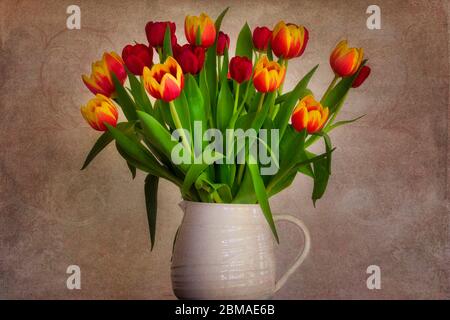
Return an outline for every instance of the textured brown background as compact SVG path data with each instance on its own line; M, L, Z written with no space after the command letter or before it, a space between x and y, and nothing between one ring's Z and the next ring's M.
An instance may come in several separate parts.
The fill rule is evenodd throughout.
M240 26L247 20L252 28L264 24L272 26L280 19L306 25L310 31L310 41L304 57L291 61L286 88L290 87L317 62L322 64L310 86L317 93L323 92L332 76L327 61L330 50L339 39L347 37L352 45L364 47L374 72L361 89L353 90L340 117L346 118L367 114L361 121L333 132L332 139L336 147L332 176L327 194L314 210L310 200L311 182L300 176L290 189L272 199L273 211L291 213L303 219L311 230L313 245L309 258L276 297L292 299L349 298L449 298L449 216L447 202L449 160L447 156L449 80L447 3L439 1L377 1L382 11L382 31L366 29L366 9L373 1L88 1L4 1L0 3L1 52L0 62L0 298L115 298L172 299L169 271L172 239L181 218L179 191L167 182L160 184L157 247L150 253L143 192L143 174L132 181L125 163L111 146L93 162L87 171L79 170L86 154L98 135L81 118L78 107L92 96L81 83L80 74L89 72L90 63L105 50L120 50L128 41L145 41L144 26L148 20L174 19L178 24L177 37L184 42L182 27L184 15L205 11L215 18L226 5L232 6L222 26L235 40ZM284 270L294 257L302 240L292 227L280 224L281 244L277 253L279 270ZM66 7L76 3L82 8L82 30L66 30ZM82 273L82 290L66 290L66 267L71 264L80 265ZM382 289L371 291L366 288L366 267L373 264L380 265L382 273Z

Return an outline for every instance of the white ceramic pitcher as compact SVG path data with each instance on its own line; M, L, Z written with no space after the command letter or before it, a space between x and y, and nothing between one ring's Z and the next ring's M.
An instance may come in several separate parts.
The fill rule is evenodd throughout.
M171 269L172 287L175 295L180 299L267 299L272 297L286 282L288 278L302 263L308 254L310 247L310 236L308 230L301 220L289 215L274 215L274 221L286 221L292 223L303 231L305 240L303 249L287 272L276 282L276 278L274 250L275 240L259 205L235 204L218 204L182 201L179 206L184 210L184 216L175 243Z

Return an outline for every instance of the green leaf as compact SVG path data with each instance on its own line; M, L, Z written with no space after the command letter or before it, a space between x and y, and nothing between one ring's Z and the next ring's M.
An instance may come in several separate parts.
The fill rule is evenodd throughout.
M242 180L239 186L239 188L236 194L233 199L232 203L250 204L254 204L257 201L255 192L251 176L247 166L246 165L244 172Z
M273 54L271 45L271 41L269 41L266 53L269 60L269 61L273 61Z
M188 131L190 136L192 131L191 126L190 112L188 102L185 93L184 89L180 94L178 98L177 98L173 101L177 112L181 122L182 127ZM169 106L169 110L170 112L170 108Z
M145 184L144 188L145 192L145 198L146 204L147 214L149 229L151 244L151 250L153 249L155 242L156 229L157 207L157 196L159 177L149 174L145 180Z
M368 60L364 60L361 64L360 69L354 75L349 77L345 77L332 89L326 97L322 98L321 103L324 107L328 107L330 111L330 114L332 114L336 111L337 107L341 101L347 94L350 89L353 82L359 73L359 71L366 62Z
M192 164L190 168L186 174L181 191L183 195L189 192L189 190L199 177L211 164L209 163L203 163L205 162L198 164L196 163ZM217 153L215 153L211 160L213 162L223 158L223 154Z
M229 6L222 11L218 17L215 22L215 28L217 32L216 35L216 39L217 41L218 34L220 30L222 21L227 12L228 12L229 8Z
M185 88L187 103L189 110L192 132L195 134L194 126L196 121L201 122L201 127L203 134L207 129L207 119L206 115L205 106L202 93L194 77L190 74L186 74L185 81ZM202 148L207 145L207 141L203 141L199 146L202 150L195 150L200 152L204 149ZM197 137L193 137L194 141L202 141L202 136Z
M84 170L90 163L108 144L114 140L110 132L109 131L105 131L98 139L90 151L86 158L81 170ZM117 124L117 128L122 131L127 132L134 126L134 123L130 122L124 122Z
M109 131L105 131L98 139L90 151L86 158L81 170L84 170L95 157L111 142L113 141L113 138Z
M312 198L314 206L315 206L317 200L321 198L325 192L328 182L330 174L328 167L328 162L327 158L323 158L313 163L314 171L314 185L312 194Z
M136 175L136 167L135 167L127 161L127 165L129 169L132 176L132 179L135 179Z
M229 87L227 79L222 82L222 83L218 99L217 110L217 128L223 132L224 132L228 125L232 116L233 112L233 107L234 101L233 96Z
M259 203L265 217L272 231L277 242L279 243L279 239L278 236L269 204L265 186L262 178L261 177L257 163L251 163L256 161L249 156L249 162L247 165L248 169L249 169L253 184L257 199Z
M221 71L220 69L219 82L220 80L222 84L223 82L223 81L227 79L228 74L229 58L229 54L228 49L229 48L225 47L224 52L222 66Z
M163 55L164 61L166 60L168 56L173 56L172 48L171 35L169 24L167 24L167 25L164 36L163 47Z
M116 141L116 143L119 147L118 150L124 159L137 168L152 174L168 179L178 185L181 185L178 179L159 163L149 151L136 139L127 136L118 129L111 126L105 123L109 131Z
M216 37L214 44L207 50L206 55L206 59L204 67L206 75L206 80L208 84L210 103L213 111L216 105L217 85L217 63L216 54L217 40L221 25L223 19L229 8L226 8L219 16L215 21Z
M252 33L250 28L248 24L246 22L245 24L242 28L238 36L235 55L238 56L244 56L248 58L252 61L253 59L253 50Z
M270 197L280 192L291 185L296 176L296 174L295 172L286 176L277 183L274 187L270 189L270 193L268 193L269 198Z
M167 124L171 131L175 129L175 124L174 124L170 110L170 108L169 103L166 102L162 100L157 100L155 103L155 107L158 103L158 108L162 117L163 121L164 119L165 124Z
M287 179L286 177L296 172L300 163L304 161L309 160L305 153L304 144L306 136L306 130L298 132L289 125L287 130L280 143L279 157L280 159L280 167L278 171L270 180L267 187L268 193L271 194L273 193L272 189Z
M172 150L178 143L177 141L173 141L171 135L168 130L161 125L155 118L150 115L140 111L138 111L138 116L141 122L142 127L145 135L148 141L160 152L168 159L171 159L171 154ZM189 168L189 164L180 164L179 166L182 171L186 172Z
M129 121L136 120L137 120L136 109L136 107L134 103L123 86L119 81L114 73L111 73L112 78L115 88L117 95L117 100L122 109L124 113L124 114Z
M209 93L209 87L207 82L206 69L204 68L200 71L199 78L199 87L203 97L205 114L211 128L215 127L215 123L213 119L211 109L211 105Z
M310 163L303 165L298 168L298 172L301 173L302 173L314 179L314 173L312 167ZM305 153L308 159L311 159L317 156L317 155L307 150L305 150Z
M283 136L294 108L299 99L307 95L307 87L310 80L317 69L319 65L316 65L313 69L304 76L290 93L286 100L281 106L277 115L274 121L274 126L280 130L280 140Z
M277 97L275 101L275 104L281 104L285 102L289 96L289 95L292 91L288 92L287 92ZM305 89L305 96L309 95L313 95L312 91L308 89Z
M329 127L324 129L325 133L326 131L327 133L336 128L346 124L349 124L358 120L364 117L366 115L363 115L356 118L349 120L345 120L337 122L333 124Z

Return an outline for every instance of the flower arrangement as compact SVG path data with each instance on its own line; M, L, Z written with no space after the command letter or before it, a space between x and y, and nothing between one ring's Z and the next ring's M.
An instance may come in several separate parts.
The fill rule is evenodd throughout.
M268 199L289 186L299 172L313 179L312 199L314 203L324 195L331 172L332 146L328 133L337 127L358 120L335 121L351 88L358 88L369 75L370 69L363 58L363 49L350 48L345 40L341 41L330 54L330 63L335 75L328 88L320 99L308 89L308 85L318 66L313 67L290 92L283 92L283 85L290 60L300 57L308 46L309 34L305 27L281 21L271 30L267 27L256 27L252 32L247 23L243 26L237 39L235 55L230 59L230 37L219 29L228 8L214 21L205 14L186 17L184 27L187 44L178 44L175 24L171 22L149 22L145 28L148 44L127 45L123 49L121 57L113 52L104 54L102 60L93 63L91 75L81 77L89 90L95 95L81 110L82 115L93 129L103 131L86 158L82 170L111 142L115 141L117 151L125 160L134 179L137 169L146 172L145 193L152 249L154 244L157 209L157 193L159 177L168 180L180 188L184 200L202 202L259 204L274 235L278 239ZM320 138L324 141L325 148L323 154L315 154L307 149ZM239 145L241 139L236 132L256 132L255 139ZM122 110L127 121L118 122L118 105ZM275 169L268 174L263 172L268 163L266 157ZM265 152L266 158L254 156L256 147L260 154ZM219 140L227 146L226 151L218 147ZM263 130L269 130L274 135L263 134ZM158 55L159 63L154 62L154 54ZM208 130L216 129L209 137ZM215 131L224 134L219 137Z

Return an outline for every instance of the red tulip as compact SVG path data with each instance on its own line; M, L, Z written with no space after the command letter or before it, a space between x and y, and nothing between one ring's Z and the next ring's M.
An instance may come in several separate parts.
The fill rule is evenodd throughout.
M123 48L122 54L122 58L125 64L129 71L136 75L142 75L144 66L150 67L152 66L153 50L152 48L143 44L138 44L133 45L128 45Z
M253 32L252 39L254 48L257 50L262 51L266 51L272 35L272 31L268 28L264 26L262 27L256 27Z
M159 48L163 47L164 38L167 26L170 26L171 40L172 44L175 44L177 41L175 33L176 29L175 23L169 21L161 22L155 22L149 21L145 28L146 35L149 43L152 47Z
M230 44L230 40L229 36L221 31L220 31L218 35L217 45L216 50L217 55L219 56L223 56L224 54L225 48L227 48L228 49Z
M363 66L360 70L359 73L355 79L352 84L352 88L357 88L364 82L371 72L371 68L367 66Z
M250 79L252 72L252 64L251 60L246 57L234 56L230 61L229 65L230 75L232 79L233 79L240 84L243 82L247 81Z
M202 68L204 63L205 57L205 49L201 47L193 46L189 44L186 44L182 46L176 44L173 48L174 57L180 65L183 71L183 73L198 74Z

